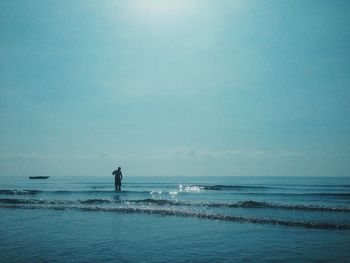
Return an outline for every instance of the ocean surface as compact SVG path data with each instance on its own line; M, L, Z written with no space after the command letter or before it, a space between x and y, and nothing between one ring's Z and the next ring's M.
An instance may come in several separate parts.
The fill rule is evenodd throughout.
M121 193L114 191L114 177L51 177L46 180L30 180L26 177L9 177L1 176L0 181L0 262L262 262L350 262L350 178L320 177L305 178L301 177L124 177Z

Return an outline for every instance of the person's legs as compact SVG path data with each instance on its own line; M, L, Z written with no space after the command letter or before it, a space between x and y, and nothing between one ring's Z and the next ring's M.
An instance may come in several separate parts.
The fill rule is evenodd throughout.
M116 185L116 190L119 191L121 190L121 182L118 180L116 180L115 187Z

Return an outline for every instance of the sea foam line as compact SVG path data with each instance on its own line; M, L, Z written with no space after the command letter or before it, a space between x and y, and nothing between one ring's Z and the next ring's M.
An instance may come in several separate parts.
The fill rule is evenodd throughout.
M204 202L178 201L163 199L154 199L124 200L95 199L73 200L29 199L1 198L0 203L5 204L54 204L58 205L63 204L69 205L67 204L87 204L95 205L102 204L134 204L161 206L180 206L191 207L189 206L220 208L235 208L258 209L277 209L301 211L311 211L334 212L350 212L350 207L337 207L309 205L293 204L286 204L263 202L255 201L251 200L235 202Z
M96 212L113 212L127 214L142 214L166 216L171 216L188 217L205 219L219 221L246 223L260 224L279 225L289 227L297 227L311 229L342 230L350 230L350 224L339 224L324 222L293 221L292 221L269 218L261 218L229 215L209 213L180 209L168 208L162 209L151 207L112 207L77 205L72 203L64 205L60 204L22 204L0 203L0 208L32 209L44 209L67 210L74 210Z

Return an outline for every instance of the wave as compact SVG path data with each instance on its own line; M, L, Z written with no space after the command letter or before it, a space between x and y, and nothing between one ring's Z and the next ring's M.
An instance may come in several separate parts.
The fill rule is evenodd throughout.
M350 188L350 184L283 184L283 186L288 186L296 188L305 187L316 188L314 187L325 188Z
M273 203L265 202L252 201L251 200L247 201L243 201L231 204L213 204L213 206L225 207L240 208L259 208L278 209L293 210L312 211L316 211L343 212L350 212L350 207L336 207L318 206L314 205L286 204Z
M59 201L59 203L47 203L48 200L36 200L37 203L31 203L33 200L20 199L21 201L14 199L7 199L7 203L0 202L0 207L4 208L29 209L47 209L64 210L71 209L83 211L97 212L101 211L106 212L113 212L127 214L143 214L167 216L191 217L211 220L244 223L278 225L290 227L297 227L311 229L343 230L350 230L350 224L321 222L298 221L294 221L270 218L248 217L242 216L228 215L198 211L194 211L181 209L165 208L160 209L153 207L122 207L90 206L75 204L73 202L61 203L66 201ZM0 200L4 202L4 199Z
M200 202L178 201L158 199L144 199L142 200L132 200L124 201L122 202L137 203L149 204L156 205L185 206L200 206L216 208L245 208L260 209L258 208L265 209L274 209L297 210L308 211L341 212L350 212L350 207L333 207L310 205L298 205L263 202L249 200L245 201L233 202ZM106 202L103 199L102 202Z
M0 189L0 195L34 195L39 193L43 191L35 190L12 190L4 189Z
M65 194L69 194L78 193L76 194L83 193L89 194L110 193L115 193L117 192L113 190L20 190L4 189L0 189L0 195L35 195L41 193ZM150 193L150 191L133 191L123 190L116 193L118 193L118 194L131 193Z
M219 214L214 214L201 212L180 210L166 209L156 209L128 207L114 208L107 208L93 207L91 208L82 208L79 210L88 211L104 211L124 213L139 214L148 214L166 216L194 217L199 218L212 220L219 221L224 221L246 223L263 224L278 225L292 227L298 227L312 229L344 230L350 230L350 224L340 224L324 222L293 221L286 220L282 220L270 218L263 218L249 217L229 215Z
M189 190L211 190L215 191L228 190L234 190L253 189L281 189L278 187L258 186L236 185L203 185L205 184L194 185L188 184L190 185L184 185L180 184L179 187L180 189Z
M255 201L251 200L235 202L205 202L183 201L178 201L163 199L149 199L151 198L136 200L122 200L100 199L71 200L57 200L35 199L20 199L7 198L3 199L0 199L1 204L87 204L135 204L159 206L185 206L219 208L232 208L255 209L279 209L288 210L311 211L334 212L350 212L350 207L326 206L309 205L293 204L286 204L263 202Z
M281 193L277 192L273 193L250 192L245 192L243 193L237 193L238 195L265 196L276 196L295 197L327 197L341 199L350 199L350 193L304 193Z
M88 199L86 200L78 200L79 203L84 204L100 204L107 203L111 203L114 201L103 199Z
M248 195L260 195L283 196L299 196L322 197L328 197L335 198L350 199L350 192L316 192L312 193L304 192L300 193L286 192L269 192L253 191L256 190L276 190L281 189L285 191L294 191L298 189L292 189L280 187L258 186L253 186L231 185L180 185L179 187L180 191L191 192L199 192L203 190L220 191L226 191L235 190L235 192L231 192L231 194ZM311 189L300 189L307 191ZM248 192L248 190L252 190ZM245 190L247 191L240 191Z
M333 197L350 198L350 193L308 193L303 195L314 196L318 196Z
M202 202L178 201L158 199L145 199L141 200L128 200L123 202L136 203L151 204L155 205L188 206L201 206L217 208L253 208L251 209L258 208L277 209L294 210L313 211L346 212L350 212L350 207L333 207L310 205L298 205L263 202L249 200L245 201L233 202Z
M116 194L120 195L132 193L133 194L156 194L161 195L163 191L159 190L145 191L125 190L118 192L111 190L49 190L45 191L39 190L22 190L4 189L0 189L0 195L34 195L46 193L47 194L63 195L78 194L108 194L112 195ZM231 195L235 194L236 195L249 196L248 198L256 196L277 196L295 198L300 197L304 197L308 198L312 197L340 199L345 200L350 199L350 193L337 192L301 193L275 192L230 192ZM235 187L243 187L241 186L215 185L210 186L190 185L180 187L180 192L189 193L201 191L203 189L207 190L218 189L232 189ZM232 204L231 207L242 207L246 205L254 209L254 206L264 208L277 208L275 205L271 206L267 203L261 202L260 203L242 204L238 205L236 204ZM293 209L306 210L311 210L311 209L299 206L292 206L284 207L282 206L278 208ZM168 192L166 191L163 193L172 195L172 193L178 194L178 192ZM314 210L321 210L318 208L314 208ZM208 206L212 206L209 203ZM324 211L330 211L328 210L323 210Z
M110 185L106 185L108 186L104 185L102 186L91 186L91 189L109 189L112 187Z

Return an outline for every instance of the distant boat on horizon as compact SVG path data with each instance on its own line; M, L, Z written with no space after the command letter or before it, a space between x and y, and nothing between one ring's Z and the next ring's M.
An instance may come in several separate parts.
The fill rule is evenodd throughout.
M29 179L45 179L49 178L49 176L30 176Z

